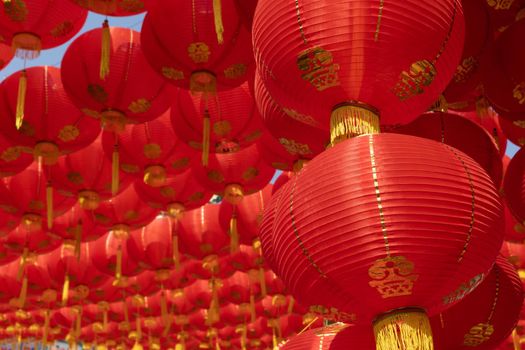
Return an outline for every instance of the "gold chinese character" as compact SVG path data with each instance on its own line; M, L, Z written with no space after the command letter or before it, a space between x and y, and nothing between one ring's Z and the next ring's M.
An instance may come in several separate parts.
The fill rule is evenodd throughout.
M191 43L188 48L188 54L190 58L195 62L193 63L204 63L208 62L210 54L210 52L209 48L207 44L203 42L194 42L196 43Z
M491 336L494 332L494 327L489 324L479 323L471 328L468 333L464 335L464 345L471 347L476 347L489 340Z
M525 104L525 82L522 82L516 86L513 91L513 97L517 100L519 104Z
M418 61L412 64L409 70L401 72L399 77L399 81L393 89L393 93L402 101L406 100L412 97L423 93L424 89L423 88L430 85L433 81L437 73L436 69L432 63L426 60Z
M297 59L297 66L302 73L301 77L310 83L319 91L323 91L329 88L337 86L340 84L338 74L340 68L339 64L334 63L333 57L332 53L320 47L315 47L306 50L300 53Z
M373 280L369 282L369 285L378 291L384 299L394 297L404 296L412 294L413 284L418 279L418 275L414 274L414 263L401 256L396 256L377 260L369 269L369 275Z

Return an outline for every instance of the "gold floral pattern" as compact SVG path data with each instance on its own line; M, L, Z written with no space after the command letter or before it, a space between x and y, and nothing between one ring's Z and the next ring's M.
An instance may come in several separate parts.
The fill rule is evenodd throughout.
M130 173L138 173L139 171L139 167L135 165L124 163L120 165L120 167L123 172Z
M413 273L414 271L414 263L402 256L389 257L382 259L377 260L370 268L368 272L373 281L368 282L372 288L376 288L377 290L384 299L388 298L411 295L414 283L418 279L418 275Z
M156 159L160 157L162 153L162 150L159 144L153 143L148 144L144 145L143 149L143 153L146 158L151 159Z
M125 11L132 13L139 13L143 11L145 7L143 1L139 0L121 0L118 6Z
M514 1L515 0L486 0L486 2L489 6L494 8L496 10L509 10L512 5Z
M234 64L225 69L224 72L225 77L229 79L236 79L242 77L246 74L247 68L245 64Z
M243 172L242 177L245 181L250 181L252 180L259 175L259 172L257 168L253 167L249 167L248 169Z
M131 112L136 114L140 113L144 113L148 111L151 107L151 102L148 100L144 98L140 98L129 104L128 108Z
M25 1L21 0L11 0L7 2L3 1L4 10L5 14L14 22L23 22L27 19L28 11Z
M66 142L70 142L75 140L79 136L80 132L78 128L76 126L72 125L65 125L60 131L58 137L61 141Z
M223 121L218 121L213 124L213 130L216 135L219 136L223 137L230 133L232 128L230 122L226 120L221 120Z
M184 74L183 72L172 67L162 67L162 73L165 78L172 80L180 80L184 79Z
M70 21L65 21L61 23L60 23L51 30L50 33L54 38L59 38L68 35L72 31L74 27L72 22Z
M21 151L20 147L16 146L12 147L10 147L4 150L1 155L0 157L3 161L7 162L11 162L17 160L21 155Z
M171 167L174 169L182 169L188 166L190 160L188 157L185 157L175 160L171 163Z
M190 44L187 50L188 52L189 57L193 60L194 63L207 63L209 59L210 53L211 55L209 47L206 43L202 42L195 42Z
M525 82L522 82L517 85L516 86L513 91L513 96L517 101L520 104L525 104Z
M312 154L312 152L309 147L308 144L301 144L294 140L290 140L285 138L280 138L279 141L281 145L285 148L287 152L293 155L297 155L304 156Z
M219 171L215 170L210 170L209 172L208 170L207 176L210 180L217 183L221 183L225 181L224 177Z
M83 177L82 176L79 172L69 172L67 175L68 180L72 183L78 185L82 184L84 181Z
M109 96L108 94L103 87L97 84L89 84L87 88L88 93L96 102L103 103L107 102Z

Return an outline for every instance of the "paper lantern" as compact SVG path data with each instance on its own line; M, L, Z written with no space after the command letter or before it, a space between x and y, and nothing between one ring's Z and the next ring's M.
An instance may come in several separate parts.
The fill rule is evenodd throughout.
M110 16L128 16L137 15L146 11L148 4L152 2L151 0L109 0L111 1L103 0L71 0L76 4L89 10L103 15Z
M464 22L461 4L454 0L440 1L439 5L432 1L396 1L386 6L375 1L353 1L343 0L327 3L298 3L266 0L258 3L253 25L254 49L258 70L263 82L275 100L294 117L311 126L331 131L331 140L380 129L378 124L389 125L409 122L427 109L438 97L450 80L460 59L464 36Z
M520 279L512 265L500 257L492 270L483 283L462 301L448 310L437 316L432 320L433 329L435 336L437 349L470 349L474 347L478 349L492 349L509 336L517 323L523 299L523 291Z
M525 152L519 151L513 156L507 168L503 185L503 188L507 204L515 219L520 223L525 222L525 203L523 199L524 192L523 189L523 180L525 172Z
M0 104L0 120L3 124L2 133L16 144L27 147L25 151L33 152L35 159L42 157L46 165L54 165L60 155L78 151L93 142L100 132L99 123L83 113L75 106L66 93L60 79L61 70L54 67L43 66L29 68L15 73L2 82L0 89L2 97ZM21 78L25 80L26 88L21 97L19 87Z
M271 240L271 259L276 272L299 302L326 317L354 321L360 324L374 324L378 349L386 349L391 342L418 339L414 344L432 349L431 332L426 314L433 316L460 300L480 283L492 265L502 241L502 209L497 191L485 171L472 159L454 148L434 141L405 135L381 134L358 137L341 143L320 154L278 192L281 196L277 203L272 232L261 231L262 241Z
M254 69L250 30L243 25L245 19L238 11L234 0L217 0L213 2L198 0L192 3L177 0L168 2L158 2L152 5L144 21L141 32L145 55L154 69L161 74L169 81L177 86L194 91L213 93L217 90L231 89L245 82ZM178 33L177 38L169 34L174 32ZM179 20L174 23L173 19L175 14Z
M0 42L0 70L1 70L9 64L13 57L13 54L11 48L3 42Z
M38 57L40 50L53 48L62 45L71 39L83 26L87 16L87 11L76 6L68 0L50 1L28 0L3 1L0 10L0 34L4 39L15 50L18 57L29 59Z
M3 135L0 135L0 177L12 176L20 172L29 166L33 162L34 158L31 151L18 144L11 141Z
M518 20L502 33L492 46L488 55L486 65L491 68L483 70L484 75L483 80L485 94L497 112L525 112L525 70L522 66L521 63L525 57L525 51L520 44L525 30L525 20Z
M498 147L494 140L489 133L477 124L461 116L448 113L438 112L424 114L409 124L400 127L394 132L426 138L442 142L459 150L465 153L479 163L482 167L491 177L496 187L499 187L502 177L502 164Z
M500 113L498 120L501 126L503 132L506 137L517 146L522 147L525 143L525 113Z
M250 82L246 82L238 87L224 91L220 91L209 97L207 93L194 93L178 88L171 111L171 118L174 130L178 137L192 147L201 150L203 164L207 165L209 153L223 153L234 152L255 142L262 135L260 116L256 106L249 86Z
M189 168L190 161L193 155L193 151L178 139L172 128L170 118L170 109L156 119L139 124L128 126L124 131L117 135L103 133L102 140L104 150L109 157L113 153L115 144L119 144L119 164L122 171L136 178L141 178L147 184L154 187L158 187L164 185L167 176L181 173Z

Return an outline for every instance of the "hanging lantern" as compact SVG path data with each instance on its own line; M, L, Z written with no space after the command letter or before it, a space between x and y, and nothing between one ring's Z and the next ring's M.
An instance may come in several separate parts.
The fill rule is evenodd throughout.
M277 103L294 118L306 124L326 131L331 130L331 140L378 130L380 125L390 125L409 122L427 109L438 97L450 80L459 61L463 47L464 31L463 11L458 1L450 0L440 2L438 7L433 1L396 1L390 4L374 1L358 1L341 0L324 4L280 1L259 1L255 15L253 29L254 49L259 73L264 84Z
M192 151L177 139L176 135L171 126L169 110L159 117L151 121L129 126L121 133L116 136L119 147L119 163L121 171L134 177L142 179L148 186L157 187L164 185L168 176L181 173L189 168ZM110 156L114 150L115 136L104 132L102 142L106 154Z
M0 5L0 34L4 39L6 43L10 43L12 49L16 51L16 56L26 59L36 58L42 49L49 49L62 45L71 39L83 26L87 16L87 11L76 6L69 0L47 1L43 2L39 0L12 0L8 1L3 1Z
M500 0L490 0L485 2L485 7L487 7L490 18L493 33L491 34L496 38L502 33L514 22L520 18L520 13L525 5L525 1L521 0L514 0L510 1Z
M211 96L207 93L194 93L182 89L178 89L171 111L171 118L174 130L179 137L190 146L202 151L202 160L204 165L208 164L209 153L228 153L237 151L255 142L262 134L259 111L258 112L249 86L252 82L246 82L238 87L228 90L219 92Z
M9 64L13 57L13 54L11 49L6 43L1 40L0 41L0 70L1 70Z
M324 317L373 325L378 349L384 349L398 341L414 341L414 347L425 346L432 350L432 337L428 317L440 312L460 300L481 282L490 269L502 240L502 209L497 191L485 171L474 161L463 153L447 145L416 137L391 134L361 136L337 145L319 155L279 191L275 209L273 231L261 231L262 241L271 240L271 264L298 301Z
M508 207L516 220L520 223L525 223L525 202L523 198L524 193L523 188L523 180L525 173L525 152L520 149L511 160L507 168L503 185L504 193Z
M424 114L409 124L402 126L393 132L427 138L438 141L455 148L463 152L477 161L490 176L494 182L495 186L499 188L501 182L503 169L499 150L494 140L487 131L475 123L461 116L448 113L438 112Z
M521 282L518 275L512 265L503 258L499 257L491 272L487 277L484 282L462 301L441 314L434 317L432 321L432 325L435 336L437 349L470 349L474 347L478 349L492 349L509 336L517 323L523 300L523 291Z
M141 123L152 120L166 111L171 103L172 89L167 83L150 68L144 57L140 40L139 33L129 29L121 28L110 28L107 75L101 79L99 66L101 51L100 42L103 35L103 29L96 29L83 34L72 43L66 52L62 62L62 80L66 90L74 102L84 113L100 120L105 131L112 132L116 134L123 132L127 124L136 123ZM119 165L119 151L118 138L115 138L114 148L112 158L113 170L112 193L117 194L119 185L118 173Z
M190 3L179 0L167 2L159 2L152 4L144 21L141 32L145 55L154 69L161 74L169 81L177 86L197 92L213 93L218 90L230 89L244 83L253 71L253 55L250 30L243 25L244 19L237 9L233 0L221 0L207 1L197 0ZM173 16L177 16L178 21L173 21ZM169 33L177 33L176 38Z
M77 152L59 158L57 165L53 170L53 186L63 193L69 193L70 196L78 198L78 202L81 208L87 210L93 210L97 208L101 202L109 199L113 197L112 190L112 169L111 158L106 156L102 148L102 143L101 138L97 138L91 145ZM131 183L131 178L120 172L119 174L120 182L119 191L126 189Z
M517 146L522 147L525 143L525 113L500 113L498 119L501 126L503 132L506 137Z
M525 71L521 63L525 58L525 51L522 47L521 43L525 30L525 20L519 20L514 23L506 30L499 37L492 46L490 51L487 55L487 61L485 64L491 69L484 69L483 83L485 94L497 112L508 112L512 113L525 112Z
M34 158L32 154L29 150L11 141L3 135L0 134L0 177L5 177L12 176L20 172L29 166L33 162Z

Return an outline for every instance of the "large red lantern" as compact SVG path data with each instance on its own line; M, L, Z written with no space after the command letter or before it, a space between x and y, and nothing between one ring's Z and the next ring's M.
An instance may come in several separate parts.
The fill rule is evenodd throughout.
M146 11L148 4L152 2L152 0L105 0L71 0L75 3L93 12L108 16L128 16L137 15Z
M444 144L411 136L387 134L361 136L341 143L320 154L280 189L272 232L261 231L262 240L271 239L271 259L276 270L298 302L328 317L351 320L363 325L373 323L378 349L387 349L392 342L419 339L415 344L432 348L431 331L427 316L437 314L460 300L481 282L491 267L502 242L502 209L498 193L485 171L474 161L463 153Z
M253 55L250 30L243 25L244 21L233 0L216 0L212 2L200 0L190 3L180 0L166 2L156 2L149 11L144 21L141 33L144 46L144 51L151 65L169 81L182 88L209 93L238 86L247 80L253 70ZM177 16L178 21L173 22L173 16ZM174 32L179 34L175 37L169 33Z
M485 64L491 69L483 69L484 77L484 92L494 108L499 112L525 112L525 70L521 63L525 58L525 51L521 44L523 36L525 33L525 19L517 21L501 34L492 47Z
M476 160L491 177L495 185L499 188L502 178L503 168L498 147L494 140L488 132L476 123L461 116L448 113L438 112L424 114L409 124L400 127L394 132L426 138L442 142L459 150Z
M388 4L367 0L356 1L342 0L322 4L266 0L258 3L253 26L254 48L259 74L271 95L292 116L312 126L331 131L331 140L380 129L378 124L389 125L408 122L426 110L438 97L450 80L460 59L464 36L464 22L461 4L455 0L440 1L438 5L433 0L419 1L395 1Z
M74 152L90 144L100 133L99 123L81 112L68 97L60 79L60 69L53 67L44 66L28 68L12 75L3 82L0 88L1 99L0 106L1 121L4 126L1 131L5 136L20 146L30 147L33 151L35 158L42 157L46 165L55 165L59 155ZM23 99L19 91L19 79L24 79L26 84Z
M87 15L87 11L78 7L68 0L49 1L31 0L14 0L12 1L3 1L0 10L0 34L11 46L16 52L17 56L24 58L36 58L42 49L48 49L56 47L65 43L73 37L83 26Z
M519 223L525 223L525 204L524 197L525 193L524 188L525 168L525 152L522 147L514 156L511 160L507 168L504 181L503 187L507 204L511 212Z
M206 93L194 93L179 88L171 110L171 118L174 130L179 137L191 147L202 150L202 156L203 164L207 165L209 153L224 153L236 151L249 145L256 141L262 135L260 116L250 89L251 82L246 82L240 86L226 91L220 91L210 96Z
M336 323L325 327L312 329L291 338L281 348L284 350L334 350L348 348L348 346L362 350L375 350L375 346L372 332L367 328L348 325L341 323Z
M500 256L492 270L483 283L462 301L448 310L437 316L432 320L433 329L436 341L436 348L445 350L452 349L492 349L508 337L517 324L523 300L523 291L521 281L513 266Z

